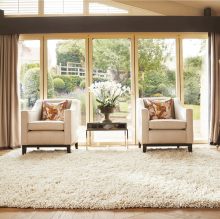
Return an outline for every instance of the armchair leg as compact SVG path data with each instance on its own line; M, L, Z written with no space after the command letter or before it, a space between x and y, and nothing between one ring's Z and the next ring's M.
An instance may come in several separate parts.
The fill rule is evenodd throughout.
M178 149L180 146L177 146Z
M71 145L67 145L67 153L71 153Z
M78 149L78 143L79 142L75 143L75 149Z
M192 145L191 143L188 147L188 152L192 152Z
M138 145L139 143L139 148L141 148L141 144L139 142Z
M143 144L143 153L146 153L147 145L145 144Z
M26 148L23 144L22 147L22 155L26 154Z

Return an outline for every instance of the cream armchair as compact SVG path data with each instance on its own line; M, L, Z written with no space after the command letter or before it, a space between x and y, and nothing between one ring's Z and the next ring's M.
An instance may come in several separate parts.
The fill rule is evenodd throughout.
M193 110L184 108L178 98L173 98L172 105L172 119L165 119L149 120L149 112L144 103L144 98L138 98L137 101L137 128L139 147L143 144L143 152L146 152L147 147L158 146L188 146L188 151L192 153L193 133ZM166 99L166 97L161 98L153 97L154 100L159 99ZM149 97L145 99L150 99Z
M68 103L64 112L64 121L43 121L42 116L43 100L37 100L32 110L25 110L21 111L21 136L22 150L22 154L25 154L27 147L37 147L38 149L41 147L67 147L67 153L71 153L71 145L75 144L76 149L78 149L78 137L79 115L79 101L75 99L68 99ZM58 103L64 101L60 99L47 99L46 101L49 103Z

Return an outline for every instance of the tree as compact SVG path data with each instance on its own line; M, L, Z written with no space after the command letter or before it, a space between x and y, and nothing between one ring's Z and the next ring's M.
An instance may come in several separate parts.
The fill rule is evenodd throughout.
M61 41L56 44L57 66L58 65L61 63L61 65L66 66L67 64L67 62L80 63L83 68L85 65L85 40L79 39L81 40L69 40Z
M23 88L24 90L24 97L29 100L28 101L29 107L33 106L35 104L36 100L40 99L40 69L38 68L32 68L27 71L24 76ZM53 85L53 81L52 77L50 73L48 73L48 98L53 98L54 89Z
M93 40L93 68L96 68L104 70L108 69L112 75L113 80L124 85L125 85L127 81L130 77L130 40L128 39L97 39ZM120 72L123 71L123 73Z
M138 42L138 64L139 72L158 71L162 72L164 65L163 65L169 58L171 59L170 54L171 56L171 46L169 42L164 39L139 39Z
M124 85L125 85L127 81L130 77L130 40L126 39L94 39L93 42L93 69L100 69L103 71L109 70L112 75L113 80ZM56 49L57 55L57 64L61 63L62 65L66 65L68 61L71 62L77 62L81 63L81 66L85 66L85 42L81 40L66 40L68 41L59 42Z
M171 43L165 39L138 39L138 59L139 79L139 83L143 89L139 91L139 97L152 96L159 95L160 92L166 95L172 96L172 91L175 87L176 81L175 72L168 69L165 64L168 60L172 61L171 52L172 47L172 43ZM166 86L166 90L165 87L163 87Z
M167 68L165 64L168 61L172 61L172 57L171 57L173 45L169 40L163 39L139 39L138 42L139 74L140 96L149 96L162 92L167 95L171 96L175 96L176 78L176 72ZM104 73L107 69L111 74L113 80L127 86L131 86L130 79L130 39L93 39L93 69L101 69ZM64 55L71 54L72 57L78 57L81 63L85 64L85 52L84 48L85 46L84 41L70 40L57 43L57 56L62 56L64 59ZM163 91L157 87L161 84L166 85L167 89Z
M201 78L203 61L203 57L197 56L195 57L189 57L185 58L184 63L184 102L187 104L192 104L196 105L200 104L200 90L201 84L200 82Z

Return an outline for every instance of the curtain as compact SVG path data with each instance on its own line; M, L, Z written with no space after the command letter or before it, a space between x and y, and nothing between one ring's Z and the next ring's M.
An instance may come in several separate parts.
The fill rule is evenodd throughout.
M220 108L219 106L220 102L219 97L220 99L220 75L219 77L220 70L219 66L220 56L220 34L218 33L211 33L211 78L210 91L211 95L210 106L210 125L209 140L210 144L215 145L219 144L218 143L219 135L219 120Z
M18 51L18 35L0 35L0 148L12 148L20 145L20 134L19 113L19 105L18 88L17 73Z

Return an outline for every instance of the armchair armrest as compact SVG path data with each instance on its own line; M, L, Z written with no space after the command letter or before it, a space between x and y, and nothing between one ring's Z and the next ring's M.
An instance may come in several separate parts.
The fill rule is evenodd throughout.
M138 141L139 139L140 143L145 144L149 142L149 112L147 108L145 108L144 103L142 98L138 98L137 101L137 127Z
M78 132L80 117L81 116L80 111L80 102L81 101L73 99L72 102L70 109L65 110L64 115L64 125L65 139L65 143L66 145L70 145L74 143L78 142Z
M193 109L188 108L184 108L181 103L179 99L178 98L174 98L175 100L174 106L175 110L175 118L186 122L187 124L186 128L187 134L187 143L193 144Z
M23 145L27 145L28 143L28 123L33 121L37 121L41 119L42 105L42 100L38 100L35 104L32 110L22 110L21 113L21 144Z

